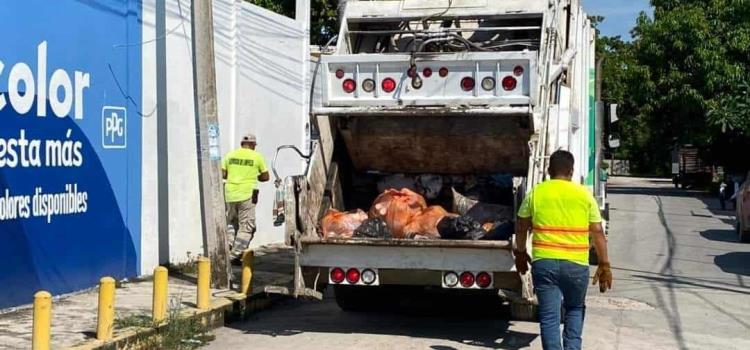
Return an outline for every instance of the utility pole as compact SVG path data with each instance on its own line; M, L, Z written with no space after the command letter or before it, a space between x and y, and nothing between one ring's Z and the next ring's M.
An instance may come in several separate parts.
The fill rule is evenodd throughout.
M211 279L213 288L228 289L230 282L230 269L226 236L225 206L220 165L221 155L219 148L219 135L213 33L212 0L192 0L192 22L193 70L195 113L198 127L199 176L201 191L201 207L203 230L204 253L211 261Z

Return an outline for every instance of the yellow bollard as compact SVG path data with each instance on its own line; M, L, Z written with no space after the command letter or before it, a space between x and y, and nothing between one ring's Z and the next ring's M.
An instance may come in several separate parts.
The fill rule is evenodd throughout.
M32 349L35 350L50 350L50 337L51 317L52 297L50 293L46 291L38 291L34 296L33 314Z
M198 266L197 291L197 308L203 310L210 309L211 305L210 296L210 287L211 273L210 260L205 257L200 257L197 262Z
M97 340L107 341L111 339L113 334L115 292L115 280L111 277L105 277L100 279L98 306L97 331Z
M241 284L240 288L243 295L248 296L252 293L252 273L254 262L254 252L251 250L247 250L243 252L242 261L242 265Z
M163 265L155 268L154 272L153 285L152 319L155 323L159 323L166 319L167 313L168 280L168 271Z

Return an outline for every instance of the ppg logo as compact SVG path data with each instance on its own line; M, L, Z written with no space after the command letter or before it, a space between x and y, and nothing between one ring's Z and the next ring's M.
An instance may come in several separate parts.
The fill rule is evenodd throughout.
M122 107L105 106L102 110L102 146L106 149L122 149L127 147L127 118L126 109Z

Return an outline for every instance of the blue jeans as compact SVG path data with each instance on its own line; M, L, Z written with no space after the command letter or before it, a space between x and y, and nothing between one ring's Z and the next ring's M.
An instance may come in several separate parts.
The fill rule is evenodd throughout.
M540 325L543 349L548 350L579 350L582 346L582 335L585 312L585 299L588 286L589 267L562 260L543 259L532 263L532 274L535 291L539 301L539 311ZM560 325L561 315L561 304L565 311L563 340L561 345Z

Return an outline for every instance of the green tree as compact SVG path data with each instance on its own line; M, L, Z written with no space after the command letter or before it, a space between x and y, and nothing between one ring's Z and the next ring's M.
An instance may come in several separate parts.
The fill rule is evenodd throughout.
M310 35L311 44L316 45L323 45L335 35L337 34L337 21L338 17L336 0L311 0L311 22ZM289 17L295 18L295 0L244 0L248 2Z
M750 143L750 116L748 112L748 83L750 79L750 0L653 0L654 18L641 14L633 31L633 41L627 44L618 38L600 38L598 55L605 58L603 89L603 98L609 102L618 102L622 105L623 147L620 155L635 161L639 171L664 173L668 170L670 146L691 143L704 149L704 157L715 164L728 166L739 170L748 166L738 159L736 152Z

